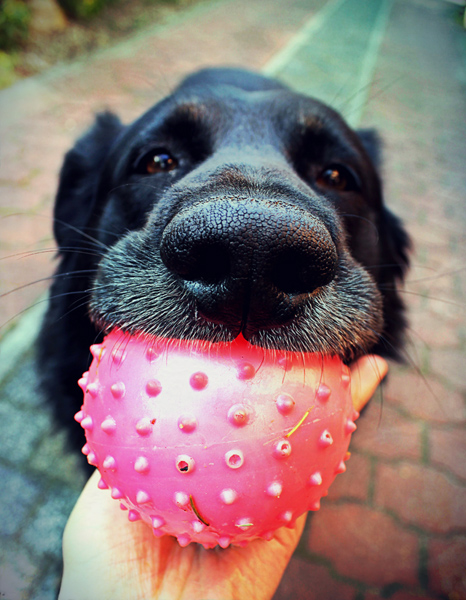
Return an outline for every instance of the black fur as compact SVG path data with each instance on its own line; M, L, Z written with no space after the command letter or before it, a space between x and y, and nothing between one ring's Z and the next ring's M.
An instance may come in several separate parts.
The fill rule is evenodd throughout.
M111 114L99 115L94 126L65 157L55 208L55 232L60 260L39 342L39 359L45 387L54 404L58 420L71 429L75 444L83 445L81 427L73 427L73 416L83 400L76 382L89 363L89 345L101 339L103 332L116 326L132 332L141 331L172 337L229 341L242 332L251 342L260 346L338 354L348 362L369 351L396 358L401 345L404 327L403 305L397 290L408 263L409 240L398 219L383 205L381 187L375 166L379 161L379 143L373 131L353 132L333 110L316 101L294 93L272 79L240 70L211 68L189 77L174 93L127 127ZM153 175L144 170L153 154L163 163Z

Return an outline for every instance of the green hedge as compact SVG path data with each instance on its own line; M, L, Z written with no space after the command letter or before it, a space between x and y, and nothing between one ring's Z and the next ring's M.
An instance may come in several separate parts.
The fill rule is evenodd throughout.
M112 0L58 0L60 5L70 18L86 19L91 17L98 13L102 9L104 5L110 2Z
M3 0L0 5L0 49L7 50L13 49L26 40L28 32L31 15L30 11L26 3L20 0Z

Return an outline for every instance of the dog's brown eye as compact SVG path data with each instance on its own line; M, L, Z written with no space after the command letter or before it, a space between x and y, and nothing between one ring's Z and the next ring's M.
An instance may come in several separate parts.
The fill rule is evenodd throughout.
M338 191L356 191L359 187L355 175L346 167L342 165L331 165L324 169L317 178L317 184L320 186L334 189Z
M177 165L177 161L170 154L162 152L153 155L149 155L146 165L147 172L150 174L169 171L173 170Z
M174 170L178 165L178 161L168 152L162 149L155 149L157 150L152 150L144 155L136 164L136 171L141 174L150 174L150 175Z

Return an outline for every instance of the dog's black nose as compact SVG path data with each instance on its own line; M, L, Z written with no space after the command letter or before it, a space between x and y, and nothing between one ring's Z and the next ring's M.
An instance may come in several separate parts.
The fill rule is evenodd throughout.
M321 221L302 209L279 202L249 199L229 200L221 199L199 203L175 216L165 229L161 244L161 257L167 268L179 277L188 293L195 299L198 311L207 319L242 331L246 337L258 330L283 325L292 319L298 307L316 290L330 283L334 277L337 263L337 250L328 230Z

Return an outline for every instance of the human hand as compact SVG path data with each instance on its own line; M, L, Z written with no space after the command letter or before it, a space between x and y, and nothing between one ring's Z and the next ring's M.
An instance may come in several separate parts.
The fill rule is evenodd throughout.
M306 515L300 517L293 528L281 527L270 542L258 538L243 548L231 546L227 549L206 550L200 545L193 543L183 549L174 537L166 536L157 539L143 522L130 522L122 517L118 504L107 493L96 488L100 476L96 470L86 485L70 517L65 530L63 544L64 570L59 600L238 600L246 598L253 600L271 600L303 531ZM388 368L385 360L375 356L365 356L351 366L353 403L358 412L365 406L386 374Z

